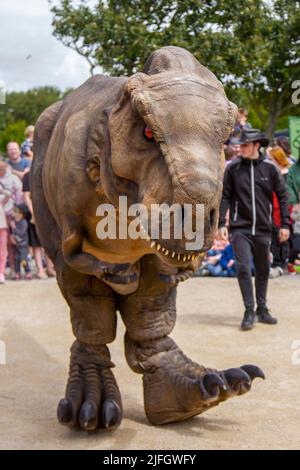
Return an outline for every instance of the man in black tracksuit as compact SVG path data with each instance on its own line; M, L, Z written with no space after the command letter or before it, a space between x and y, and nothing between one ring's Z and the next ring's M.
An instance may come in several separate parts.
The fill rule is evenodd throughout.
M269 324L276 324L277 320L271 316L266 304L266 297L269 272L269 261L273 214L273 192L275 192L279 202L281 218L281 228L279 232L279 239L282 243L289 238L289 218L287 194L284 181L274 164L264 158L260 151L260 147L268 145L268 140L258 129L247 129L242 132L238 142L241 149L241 156L237 158L227 166L224 177L224 185L220 209L219 232L222 238L228 237L228 233L225 224L226 212L230 209L230 238L236 258L236 265L239 283L246 311L240 328L247 330L253 327L255 319L254 309L255 305L251 275L251 261L252 255L255 268L255 280L257 311L258 321Z

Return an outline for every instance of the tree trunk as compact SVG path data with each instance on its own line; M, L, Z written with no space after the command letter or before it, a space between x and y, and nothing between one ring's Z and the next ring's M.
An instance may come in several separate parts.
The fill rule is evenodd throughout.
M269 115L268 126L266 130L266 134L272 145L273 141L273 138L274 132L276 128L278 120L278 116L275 112L274 114L270 112Z

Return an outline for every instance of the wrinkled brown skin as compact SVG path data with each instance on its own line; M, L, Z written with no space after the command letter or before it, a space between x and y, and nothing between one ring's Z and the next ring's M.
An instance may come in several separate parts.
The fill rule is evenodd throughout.
M179 281L188 278L199 264L201 255L192 262L158 252L145 240L99 240L96 235L96 207L102 203L118 204L118 195L128 195L128 203L141 202L148 207L152 203L203 203L205 207L203 252L210 247L215 233L222 187L223 165L222 146L233 126L236 107L227 100L221 83L186 50L169 46L158 50L148 59L143 72L128 78L93 77L63 100L49 107L39 118L35 133L35 157L32 170L32 194L36 224L41 241L56 268L58 284L70 308L73 331L76 339L71 349L70 371L65 397L58 405L58 421L69 426L79 425L86 430L93 430L100 426L112 429L120 424L122 417L122 404L119 390L111 370L113 366L107 344L114 341L116 333L116 312L119 311L126 326L125 351L128 363L134 371L143 375L145 411L151 423L160 424L183 420L203 412L228 398L249 391L253 378L264 375L257 367L249 365L220 372L200 366L187 358L170 337L176 318L176 286ZM172 239L159 241L168 251L185 254L185 240ZM152 128L156 142L148 142L144 136L145 124Z

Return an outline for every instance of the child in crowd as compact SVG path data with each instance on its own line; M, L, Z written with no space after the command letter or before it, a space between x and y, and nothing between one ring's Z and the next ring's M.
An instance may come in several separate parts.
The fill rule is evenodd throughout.
M25 204L18 204L14 209L14 219L10 223L12 233L11 237L11 241L14 247L14 256L15 272L13 278L15 280L20 280L21 274L21 267L23 267L25 272L25 280L31 280L32 276L29 265L28 260L29 245L28 232L28 223L26 219L28 212L27 208Z
M33 144L34 130L34 126L30 125L25 130L25 136L26 138L24 142L22 143L21 148L21 157L28 161L29 165L30 166L31 166L33 155Z
M223 270L220 264L220 260L225 249L229 244L229 240L224 240L219 237L216 237L213 244L212 248L207 252L201 268L200 267L199 274L201 276L205 276L210 275L215 276L219 276L221 271Z
M232 246L231 244L228 244L224 250L223 252L219 263L222 269L222 270L219 275L223 277L236 277L235 257Z

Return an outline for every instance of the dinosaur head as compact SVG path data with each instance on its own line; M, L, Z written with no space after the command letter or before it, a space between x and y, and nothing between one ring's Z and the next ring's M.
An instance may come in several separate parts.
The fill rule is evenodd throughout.
M107 134L109 144L106 150L106 171L102 173L101 179L109 199L115 198L116 194L128 194L130 203L140 203L149 209L149 222L147 230L150 240L145 240L145 246L150 247L170 265L183 266L200 253L205 251L211 246L217 226L218 214L222 188L223 170L223 144L229 135L235 120L236 106L227 99L222 85L210 71L204 67L186 50L175 47L165 47L155 52L148 60L142 73L138 73L129 78L118 103L112 109L108 118ZM186 244L192 240L185 232L178 239L174 234L174 228L178 220L170 213L170 237L163 237L161 232L153 237L149 230L150 220L153 214L151 208L158 204L181 206L181 222L183 227L187 216L186 207L190 212L193 232L199 231L203 234L201 244Z

